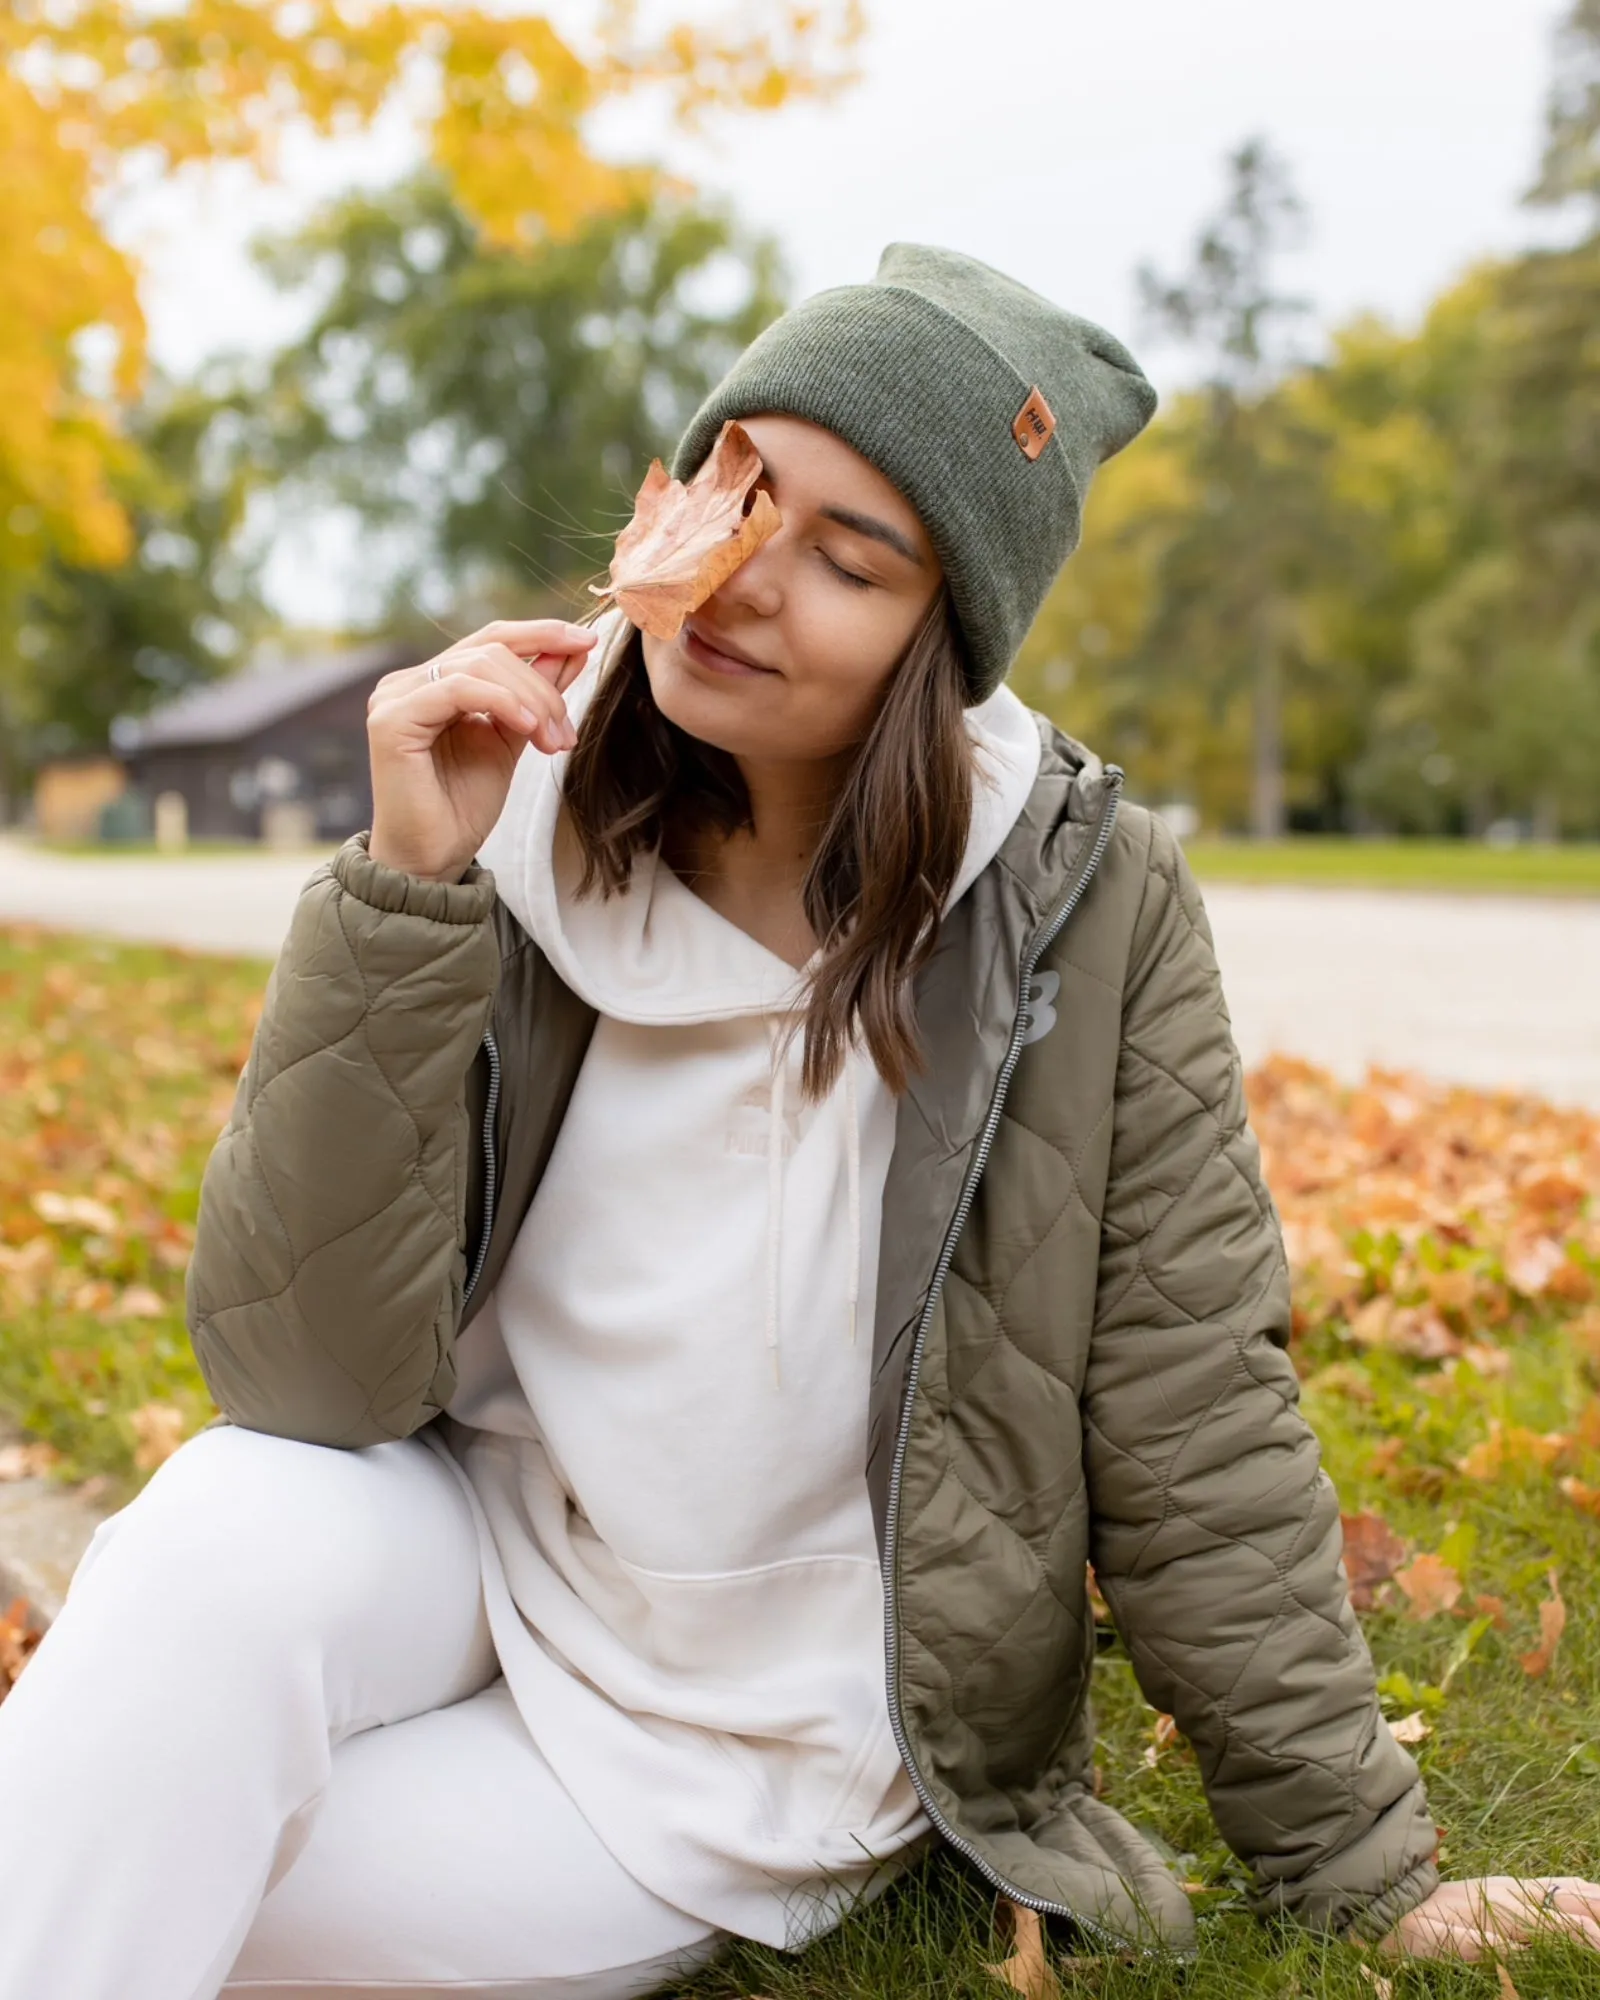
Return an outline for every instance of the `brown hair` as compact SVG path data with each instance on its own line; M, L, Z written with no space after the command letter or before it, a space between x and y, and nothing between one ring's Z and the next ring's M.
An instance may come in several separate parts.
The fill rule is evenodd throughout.
M910 982L932 951L944 905L966 852L975 777L965 721L966 653L947 590L941 589L903 654L831 811L803 886L804 909L820 948L804 1012L803 1088L812 1100L824 1096L840 1074L852 1028L858 1022L874 1066L896 1094L923 1065ZM681 730L663 715L652 698L639 633L634 628L604 671L567 763L563 794L584 861L579 893L617 894L626 884L635 855L656 848L668 823L731 834L751 827L750 801L735 758Z

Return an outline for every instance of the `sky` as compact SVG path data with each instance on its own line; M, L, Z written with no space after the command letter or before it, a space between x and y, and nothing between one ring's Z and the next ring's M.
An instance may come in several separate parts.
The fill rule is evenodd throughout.
M1552 34L1563 0L1341 0L1337 8L1287 0L870 0L862 80L832 104L722 120L700 140L666 132L647 104L612 114L598 136L609 152L660 157L780 240L798 293L869 278L883 245L896 239L941 243L981 257L1127 338L1160 388L1176 387L1193 365L1183 353L1154 346L1138 322L1134 273L1143 261L1175 274L1223 186L1223 156L1247 136L1263 134L1289 162L1310 216L1308 237L1281 277L1314 305L1305 340L1365 309L1409 323L1444 284L1477 258L1555 234L1560 225L1517 204L1536 164ZM341 186L390 180L415 157L415 136L399 116L358 141L290 146L281 184L267 189L234 171L141 200L122 223L146 264L145 300L156 358L181 374L219 350L260 347L293 332L295 313L252 273L245 248L255 230L287 226ZM681 0L674 12L714 13L711 0ZM557 0L557 12L585 12L586 0Z

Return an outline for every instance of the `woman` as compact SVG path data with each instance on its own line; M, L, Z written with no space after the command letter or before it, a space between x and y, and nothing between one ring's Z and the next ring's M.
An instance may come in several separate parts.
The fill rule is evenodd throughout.
M2 2000L182 2000L219 1991L636 1995L708 1956L729 1935L803 1944L931 1838L946 1840L1007 1894L1073 1918L1092 1941L1186 1944L1193 1930L1182 1888L1091 1784L1089 1558L1147 1692L1193 1743L1221 1831L1253 1870L1260 1909L1408 1950L1438 1949L1535 1907L1519 1884L1440 1886L1418 1771L1385 1727L1340 1564L1339 1517L1285 1359L1289 1288L1198 893L1163 823L1119 798L1122 774L1021 707L1003 674L1077 530L1091 470L1148 420L1154 392L1115 340L968 258L898 245L870 284L817 297L762 336L694 419L678 454L684 475L741 419L781 525L670 640L542 622L497 626L379 684L370 709L375 822L307 883L203 1194L188 1304L198 1356L227 1423L189 1442L94 1540L61 1617L0 1717L0 1788L41 1802L0 1829ZM1584 1885L1554 1884L1535 1900L1575 1926L1600 1913Z

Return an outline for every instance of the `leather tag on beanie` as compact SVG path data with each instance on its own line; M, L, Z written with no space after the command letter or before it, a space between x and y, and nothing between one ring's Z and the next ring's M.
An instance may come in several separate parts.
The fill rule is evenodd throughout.
M1040 389L1034 385L1012 425L1012 434L1029 460L1037 460L1055 432L1056 419Z

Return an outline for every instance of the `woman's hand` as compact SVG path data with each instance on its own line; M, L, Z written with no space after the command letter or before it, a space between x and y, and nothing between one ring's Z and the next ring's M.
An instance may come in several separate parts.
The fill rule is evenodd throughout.
M1570 1877L1526 1878L1495 1876L1444 1883L1424 1902L1401 1919L1379 1946L1380 1951L1416 1957L1476 1959L1488 1953L1521 1946L1539 1931L1569 1935L1600 1949L1600 1884Z
M503 809L517 761L530 742L549 755L572 746L577 738L561 697L585 665L597 635L592 629L557 620L494 623L445 650L435 660L384 675L368 700L368 730L374 811L369 846L371 858L424 879L458 882Z

